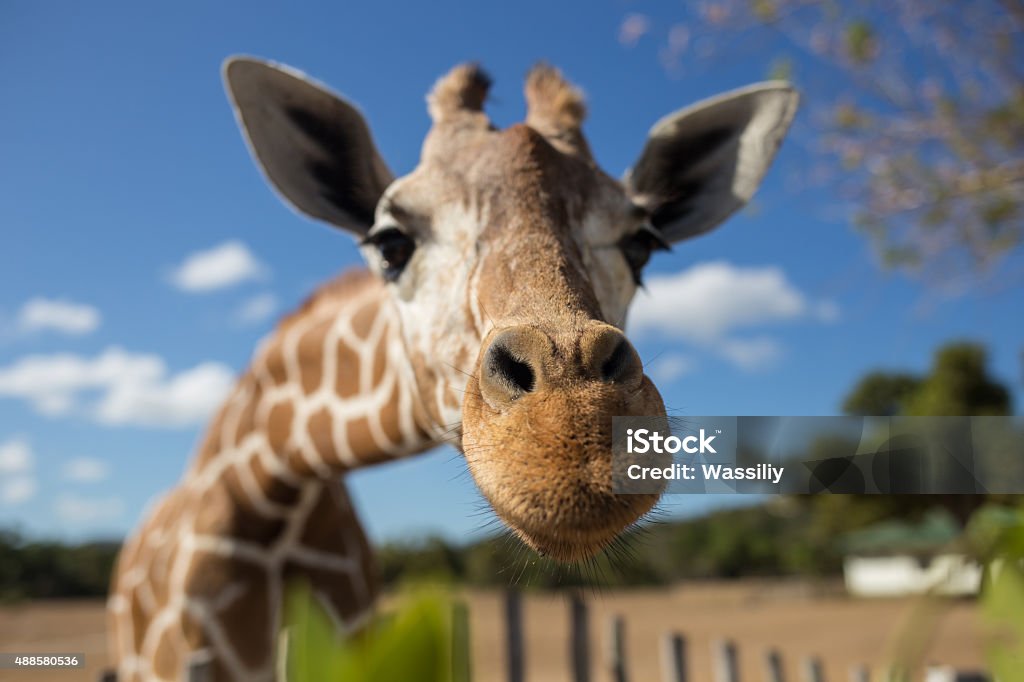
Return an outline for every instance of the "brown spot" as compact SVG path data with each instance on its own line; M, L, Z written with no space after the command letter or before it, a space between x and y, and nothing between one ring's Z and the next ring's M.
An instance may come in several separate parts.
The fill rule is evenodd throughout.
M399 387L396 381L393 387L390 395L383 407L380 415L380 419L382 430L392 443L399 444L403 442L402 432L400 426L399 399Z
M346 493L339 490L340 486L331 483L325 484L309 516L310 520L323 519L330 519L331 523L307 523L300 537L299 544L316 550L334 553L345 554L339 529L343 524L354 522L354 515Z
M190 616L186 615L182 623L182 629L185 641L190 649L195 650L206 646L208 642L201 622Z
M221 534L230 523L230 518L234 515L233 503L224 485L215 485L203 492L198 502L198 512L194 524L194 531L199 534L205 534L216 535Z
M152 658L153 671L157 677L164 679L176 679L179 675L182 663L177 653L174 640L177 635L173 626L165 629L159 639Z
M289 439L290 439L294 415L294 410L291 404L285 400L274 405L270 410L267 422L267 435L271 449L276 453L286 453Z
M252 463L254 475L260 487L273 502L284 505L292 505L298 501L299 489L275 476L268 471L260 458L254 456Z
M373 364L372 368L371 381L372 386L378 386L383 379L385 371L387 367L388 359L387 349L386 334L377 346L374 351L372 362Z
M342 341L337 348L337 365L335 381L335 390L338 396L344 399L353 397L360 393L360 374L359 370L360 360L356 352Z
M350 448L354 453L358 453L360 457L367 457L380 452L380 446L374 438L370 429L369 420L365 417L351 419L346 426L348 443Z
M339 453L335 450L332 433L333 420L329 410L324 406L311 415L307 423L306 428L315 449L322 459L328 462L332 460L337 461Z
M302 391L308 395L313 392L321 385L323 372L323 361L326 335L333 321L329 319L321 322L310 329L300 338L297 347L298 364L300 369Z
M359 339L364 340L368 339L379 310L377 301L371 301L362 305L351 318L351 325L355 334Z
M283 352L283 337L278 337L268 349L265 356L265 370L274 385L281 385L287 383L288 379L286 365Z
M132 623L132 645L133 651L140 652L145 636L147 627L149 624L149 616L143 609L137 594L137 588L127 595L130 602L131 611L130 616Z

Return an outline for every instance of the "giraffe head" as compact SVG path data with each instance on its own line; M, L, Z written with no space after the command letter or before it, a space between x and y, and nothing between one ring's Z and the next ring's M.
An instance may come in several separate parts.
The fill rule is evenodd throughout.
M621 328L651 252L713 229L752 197L793 118L798 97L786 83L766 83L738 90L674 113L656 122L633 167L620 182L596 166L580 128L586 111L581 94L550 67L536 67L526 79L526 122L499 131L482 111L490 80L475 65L458 66L436 83L427 100L433 125L424 143L419 165L406 176L394 179L375 147L366 122L354 106L292 69L240 57L226 63L225 78L252 152L273 186L300 212L356 234L370 268L383 280L399 314L405 347L424 403L439 432L454 432L477 484L498 515L528 546L562 561L591 557L654 506L657 495L613 495L611 469L611 416L665 414L662 399Z

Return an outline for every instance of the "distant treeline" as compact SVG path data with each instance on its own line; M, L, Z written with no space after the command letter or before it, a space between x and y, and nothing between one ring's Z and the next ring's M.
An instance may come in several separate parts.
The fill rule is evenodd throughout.
M481 587L517 586L547 588L592 584L614 587L664 584L683 579L837 575L841 569L840 539L845 532L863 527L884 518L914 518L928 508L915 497L826 495L822 496L777 498L758 506L721 510L696 519L654 522L628 534L599 559L569 568L539 557L512 537L499 536L460 546L438 538L386 544L377 548L377 562L386 586L427 579ZM47 541L28 541L17 533L0 531L0 599L94 597L106 595L110 572L119 547L117 542L98 542L76 545Z
M116 542L95 542L73 545L52 541L29 541L17 532L0 530L0 601L9 601L27 598L68 598L106 596L112 567L120 544Z

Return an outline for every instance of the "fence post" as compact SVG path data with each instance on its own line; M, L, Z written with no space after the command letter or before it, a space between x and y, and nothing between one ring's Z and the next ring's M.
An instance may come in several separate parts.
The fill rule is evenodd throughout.
M452 682L470 682L471 678L470 645L468 611L465 601L457 600L452 605Z
M211 661L207 660L194 660L189 665L187 678L188 682L210 682L212 679L212 668Z
M867 666L863 664L855 664L849 668L849 682L870 682L870 674Z
M823 668L820 659L814 656L808 656L803 661L803 675L805 682L825 682Z
M673 632L666 632L661 639L662 666L664 682L687 682L686 641L681 634Z
M765 655L765 673L767 682L784 682L785 678L783 670L782 659L780 652L775 649L769 649Z
M577 682L589 682L590 678L589 645L589 634L587 606L578 592L573 592L570 597L571 625L570 657L572 664L572 681Z
M609 671L613 682L628 682L625 645L625 622L621 615L616 614L609 619Z
M524 653L522 627L522 618L521 595L515 590L506 590L505 599L506 640L508 682L523 682L524 676Z
M713 648L714 670L714 677L716 682L739 682L738 652L735 643L726 639L714 641Z

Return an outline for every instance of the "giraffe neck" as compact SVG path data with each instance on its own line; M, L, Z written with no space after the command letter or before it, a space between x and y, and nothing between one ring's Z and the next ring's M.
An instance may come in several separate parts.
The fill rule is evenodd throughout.
M442 430L424 401L401 337L397 314L381 283L366 271L349 273L324 287L264 341L208 432L190 473L199 477L224 475L236 479L241 499L258 508L264 500L273 504L292 497L292 490L311 478L327 479L357 468L422 451L438 443Z
M209 657L217 668L212 679L267 681L273 678L273 646L280 628L283 590L295 578L310 583L321 604L343 629L357 627L370 611L377 588L370 547L339 475L352 469L425 450L441 440L437 406L424 398L435 393L433 386L421 391L402 341L397 314L381 283L367 272L349 274L324 287L266 341L213 422L194 461L181 484L157 505L141 529L126 543L119 559L109 606L113 626L111 644L121 680L177 679L188 661Z

